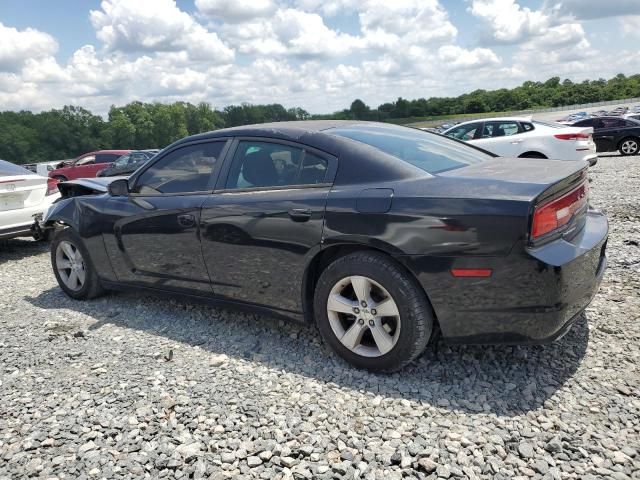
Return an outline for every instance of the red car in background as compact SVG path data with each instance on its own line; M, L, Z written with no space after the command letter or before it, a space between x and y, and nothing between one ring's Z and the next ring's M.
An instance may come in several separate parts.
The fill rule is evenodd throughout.
M86 153L67 163L60 163L57 168L49 172L49 177L58 179L60 181L72 180L79 178L92 178L96 177L98 171L109 167L121 156L130 153L132 150L101 150L87 153Z

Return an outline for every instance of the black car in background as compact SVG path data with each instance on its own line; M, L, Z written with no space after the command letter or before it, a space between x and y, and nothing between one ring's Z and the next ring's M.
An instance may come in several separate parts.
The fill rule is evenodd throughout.
M101 170L97 173L97 177L125 176L130 174L143 165L160 151L159 149L151 149L145 150L133 151L118 158L113 165L108 168Z
M127 179L82 179L59 185L63 198L50 209L44 220L45 227L58 226L51 247L52 268L62 290L73 299L89 299L108 289L137 289L256 309L295 318L317 325L325 341L341 356L356 366L376 371L395 371L416 358L424 349L437 325L446 341L470 343L540 343L562 337L595 295L606 267L607 218L588 206L587 162L535 159L525 162L495 156L451 138L397 125L351 121L286 122L223 129L186 138L168 147Z
M618 151L623 155L636 155L640 153L640 121L632 119L613 116L602 116L604 117L589 118L573 123L573 126L586 127L594 127L594 132L593 137L598 152L611 152Z

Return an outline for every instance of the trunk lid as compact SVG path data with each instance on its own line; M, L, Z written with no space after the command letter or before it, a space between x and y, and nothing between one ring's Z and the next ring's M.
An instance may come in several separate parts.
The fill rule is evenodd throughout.
M20 209L37 205L43 201L47 191L47 178L36 175L18 175L14 176L0 176L0 211L6 211Z

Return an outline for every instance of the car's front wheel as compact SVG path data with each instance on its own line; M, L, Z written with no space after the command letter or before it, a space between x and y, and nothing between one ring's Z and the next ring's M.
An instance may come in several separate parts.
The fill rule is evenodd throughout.
M66 294L74 299L82 300L96 297L103 293L98 277L88 252L78 235L70 227L56 233L51 244L51 260L54 273L59 285Z
M627 156L628 155L637 155L640 151L640 140L636 138L629 137L622 140L619 145L619 152L623 155Z
M322 272L317 284L314 302L315 318L322 337L336 353L356 367L378 372L391 372L402 368L423 352L431 335L434 321L432 310L424 293L418 283L399 266L385 255L375 252L356 252L337 259Z

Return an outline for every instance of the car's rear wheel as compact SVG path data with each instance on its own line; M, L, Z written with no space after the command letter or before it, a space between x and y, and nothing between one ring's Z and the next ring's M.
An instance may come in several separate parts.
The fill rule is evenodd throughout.
M434 317L425 294L415 280L399 266L385 255L375 252L356 252L337 259L322 272L317 284L314 301L315 318L322 337L336 353L356 367L379 372L390 372L402 368L422 353L428 342L433 327Z
M637 155L640 151L640 139L631 137L629 137L622 140L619 144L618 150L621 154L626 156L633 155Z
M56 233L51 244L51 259L54 273L59 285L66 294L72 298L80 300L95 298L104 292L101 286L94 266L87 251L78 235L70 227Z

